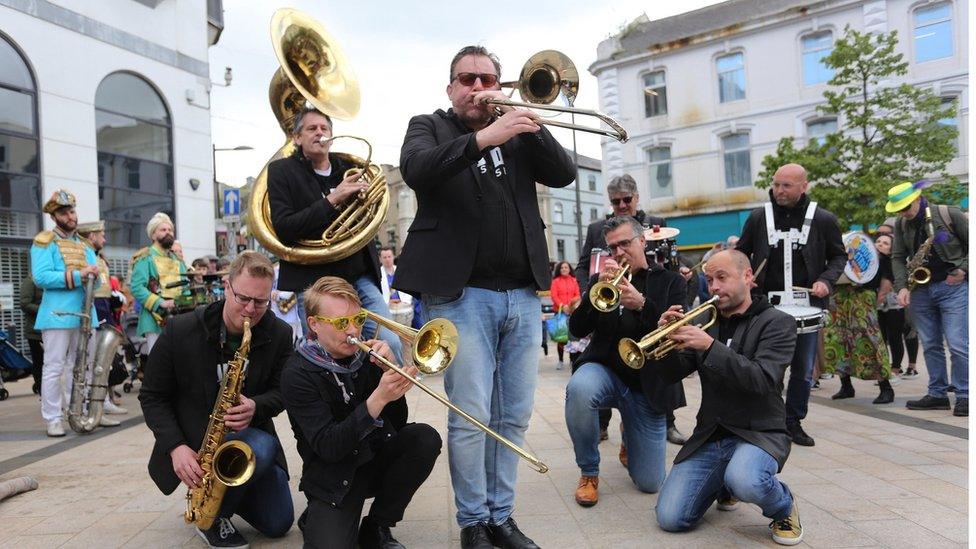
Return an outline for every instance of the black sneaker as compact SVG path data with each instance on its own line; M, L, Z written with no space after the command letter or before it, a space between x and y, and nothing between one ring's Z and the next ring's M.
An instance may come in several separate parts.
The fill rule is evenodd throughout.
M204 530L196 529L199 535L203 538L210 548L233 548L246 549L250 546L247 541L236 529L229 518L218 518L208 530Z
M798 445L811 447L815 445L815 441L805 432L799 422L788 423L787 428L793 443Z
M964 399L957 399L955 407L953 411L953 416L960 417L968 417L968 398Z
M911 400L906 403L907 409L914 410L950 410L950 403L947 397L942 398L934 397L930 395L926 395L918 400Z
M362 520L359 531L358 540L359 547L362 549L405 549L405 546L395 539L392 535L389 527L379 525L373 522L368 515Z
M493 545L489 538L489 531L486 523L479 523L462 528L460 534L461 545L462 549L493 549Z
M501 524L488 526L489 536L492 544L503 549L539 549L538 545L519 530L513 518L509 517L506 521Z

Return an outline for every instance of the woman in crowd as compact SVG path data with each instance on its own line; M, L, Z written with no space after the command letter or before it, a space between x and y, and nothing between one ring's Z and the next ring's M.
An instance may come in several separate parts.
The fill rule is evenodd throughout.
M563 261L556 264L554 271L554 275L551 286L551 298L553 302L554 312L569 314L580 298L580 289L569 262ZM557 369L562 369L563 365L565 343L557 343L557 350L558 362Z
M887 342L891 352L892 373L906 379L913 379L918 376L916 365L918 350L918 340L905 309L899 304L893 291L893 276L890 257L892 242L892 237L887 234L878 234L875 241L881 263L880 274L882 278L878 293L878 315L882 334ZM906 348L908 356L908 368L902 373L901 365Z

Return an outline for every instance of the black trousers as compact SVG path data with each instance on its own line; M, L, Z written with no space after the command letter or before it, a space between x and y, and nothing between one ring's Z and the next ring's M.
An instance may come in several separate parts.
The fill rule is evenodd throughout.
M31 356L32 366L32 375L36 386L40 389L43 362L44 358L44 352L42 342L41 340L27 339Z
M911 338L906 337L910 330L910 326L906 323L905 309L894 309L886 311L878 311L878 315L881 332L891 351L891 364L893 368L900 368L906 348L908 353L909 364L914 364L917 359L919 343L917 337Z
M383 445L372 461L360 467L355 474L351 488L339 505L335 508L329 503L312 497L308 497L308 507L298 520L298 525L303 533L305 548L353 548L357 543L360 519L365 500L371 497L375 497L368 516L371 521L382 526L392 527L403 518L404 511L416 492L429 475L441 450L442 442L438 432L427 424L408 424Z

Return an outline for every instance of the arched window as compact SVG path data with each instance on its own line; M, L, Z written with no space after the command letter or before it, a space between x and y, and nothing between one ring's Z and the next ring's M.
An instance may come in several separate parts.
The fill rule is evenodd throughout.
M0 238L32 238L41 229L40 202L39 147L37 121L37 98L35 82L25 61L17 49L0 34Z
M170 115L158 92L145 80L133 74L121 72L109 75L99 85L95 97L98 165L100 217L106 222L107 245L133 250L148 244L145 225L155 212L165 212L175 220L171 125Z

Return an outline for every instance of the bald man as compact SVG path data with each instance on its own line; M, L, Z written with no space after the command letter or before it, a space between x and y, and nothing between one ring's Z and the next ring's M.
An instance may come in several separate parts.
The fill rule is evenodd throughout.
M843 270L847 257L836 215L811 202L807 194L808 185L805 169L798 164L786 164L775 172L768 205L753 211L745 223L737 248L749 257L753 270L766 261L766 266L756 278L757 291L767 296L772 305L800 304L826 309L828 297ZM813 366L816 360L818 332L799 334L791 365L786 401L786 416L788 428L794 443L812 447L816 442L802 429L801 422L806 416L812 383ZM792 282L785 282L787 271L784 250L787 246L791 248ZM811 292L793 296L792 287L811 288Z

